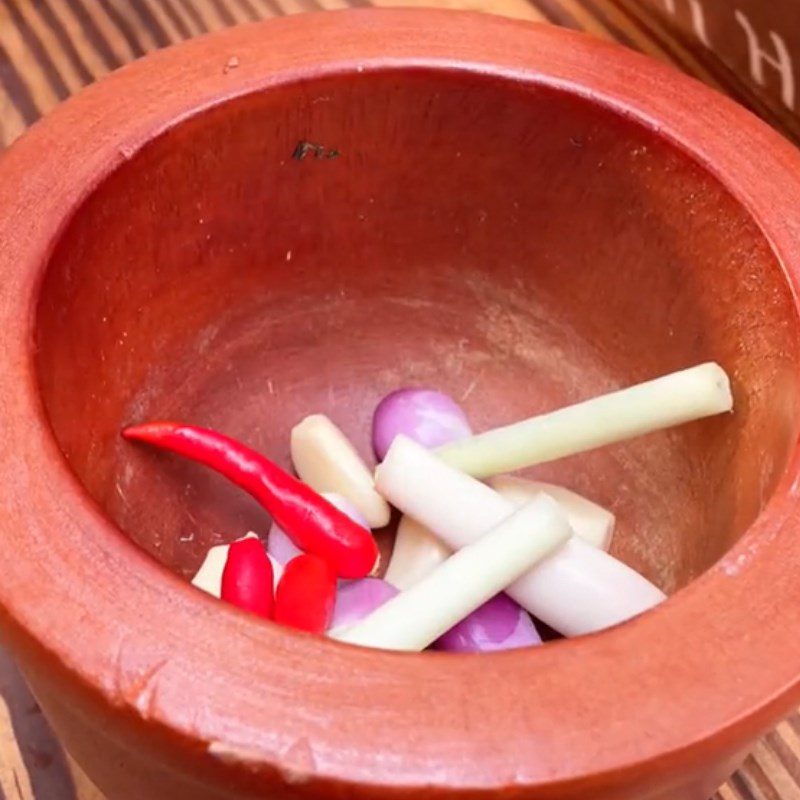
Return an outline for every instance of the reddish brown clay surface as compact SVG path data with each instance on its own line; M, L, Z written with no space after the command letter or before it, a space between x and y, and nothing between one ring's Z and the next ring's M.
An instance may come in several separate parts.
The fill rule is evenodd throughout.
M626 51L570 33L474 15L408 11L351 13L287 19L197 40L129 67L70 101L25 137L0 163L0 399L0 597L2 629L70 752L111 800L214 800L265 797L496 797L699 800L710 795L751 740L800 699L800 538L797 525L798 335L800 159L788 144L745 112L686 78ZM209 545L269 524L255 505L208 472L120 441L120 426L158 416L222 428L286 462L289 427L307 412L328 412L366 452L369 413L382 393L408 383L436 385L461 399L479 429L709 359L719 360L733 376L737 413L545 467L538 474L566 482L616 510L621 523L615 551L676 596L654 612L598 636L495 656L399 655L353 649L258 622L200 594L172 574L190 575Z

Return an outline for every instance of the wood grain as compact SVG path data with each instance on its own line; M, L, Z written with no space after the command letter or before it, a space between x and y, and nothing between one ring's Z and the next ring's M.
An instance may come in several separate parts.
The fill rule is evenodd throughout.
M232 25L276 15L374 4L362 0L91 0L0 0L0 145L7 146L33 122L65 98L102 75L151 50L194 36ZM638 3L612 0L382 0L373 5L431 5L487 10L533 21L544 21L589 32L605 39L616 40L673 64L735 97L772 121L770 108L708 54L682 41L673 31L657 25ZM10 658L0 651L0 798L11 800L103 800L78 769L67 761ZM743 767L716 795L716 800L800 800L800 715L796 714L761 741ZM796 136L795 121L783 118L785 132Z

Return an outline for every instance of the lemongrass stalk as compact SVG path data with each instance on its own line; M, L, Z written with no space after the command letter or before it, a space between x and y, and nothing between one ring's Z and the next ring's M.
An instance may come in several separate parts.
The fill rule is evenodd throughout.
M664 593L637 572L608 554L573 536L566 544L524 575L505 591L540 620L567 636L586 634L620 623L649 609L665 599ZM376 486L386 499L427 528L453 550L468 546L504 520L515 507L487 485L451 467L435 455L406 437L397 436L376 474Z
M548 413L444 445L436 451L446 463L475 477L484 478L554 460L659 430L732 410L733 403L728 376L717 363L706 363Z
M489 532L451 556L427 576L410 588L389 600L362 621L336 634L337 638L348 643L393 650L416 651L424 649L457 623L502 590L539 561L569 540L572 532L563 513L556 502L546 495L541 495L529 503L514 511Z
M489 481L489 485L516 507L522 506L540 493L545 493L557 501L566 515L575 534L594 546L606 551L610 548L615 522L614 514L590 500L566 488L545 482L528 480L508 475L501 475ZM399 523L391 556L384 578L387 582L401 590L405 590L424 577L445 560L451 552L437 537L409 515L403 515Z

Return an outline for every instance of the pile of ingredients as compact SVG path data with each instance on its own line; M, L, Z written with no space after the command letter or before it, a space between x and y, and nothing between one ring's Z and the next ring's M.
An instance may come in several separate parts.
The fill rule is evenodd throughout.
M430 389L400 389L384 398L373 413L372 442L379 465L374 475L341 430L321 413L304 418L291 432L291 454L297 478L254 450L215 431L171 422L156 422L125 428L123 436L188 458L212 468L254 497L274 520L265 544L255 533L211 549L193 581L195 586L244 610L279 624L363 646L410 651L429 649L479 653L541 644L537 621L565 636L578 636L624 622L666 599L661 589L609 553L615 521L613 514L566 488L519 478L508 473L682 423L733 410L729 379L719 364L707 363L517 423L474 435L464 411L448 396ZM378 578L379 552L371 531L388 525L393 505L401 514L395 544L383 578Z

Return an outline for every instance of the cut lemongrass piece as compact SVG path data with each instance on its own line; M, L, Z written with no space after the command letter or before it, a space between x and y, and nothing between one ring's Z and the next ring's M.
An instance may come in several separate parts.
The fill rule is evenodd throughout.
M733 403L728 376L717 363L706 363L510 425L492 430L442 446L435 451L450 465L475 477L484 478L550 461L669 427L732 410Z
M503 497L511 502L516 506L520 506L529 501L539 493L545 493L557 501L564 511L576 535L591 545L606 551L610 548L615 522L614 514L588 499L564 487L544 482L529 480L503 474L490 480L488 484Z
M409 516L402 516L397 531L394 546L384 578L387 582L401 590L405 590L423 578L447 559L451 552L437 537Z
M426 577L404 592L389 600L362 621L336 634L336 638L349 643L391 650L420 651L431 644L457 623L502 590L530 568L569 540L572 533L565 516L555 501L544 494L515 511L483 536L450 557Z
M190 583L197 588L219 599L221 595L221 588L222 576L227 559L230 545L226 544L210 548L201 566ZM274 558L270 556L273 568L274 584L276 588L282 573L282 565ZM251 532L240 539L259 538L255 533Z
M564 635L573 636L594 632L625 621L649 609L665 599L664 593L638 573L613 557L573 536L567 543L507 588L506 593L539 619ZM386 498L402 511L420 522L452 549L457 550L472 543L507 517L515 506L485 484L449 466L434 454L405 437L396 438L376 475L376 486Z
M307 417L291 430L291 457L298 476L313 489L320 493L333 492L348 500L363 516L371 528L379 528L388 524L391 512L387 503L375 490L372 474L354 447L339 428L327 416L317 414Z

